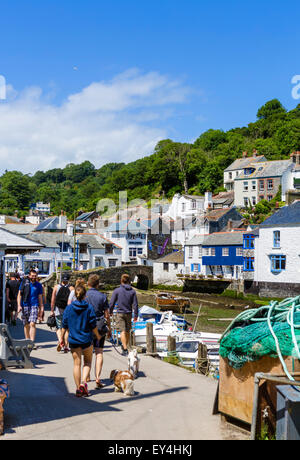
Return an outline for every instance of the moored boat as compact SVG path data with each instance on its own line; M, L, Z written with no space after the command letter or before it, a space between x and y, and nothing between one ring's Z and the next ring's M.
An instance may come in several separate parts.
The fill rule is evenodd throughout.
M186 297L179 296L169 293L163 292L158 293L160 294L156 294L156 304L157 308L159 308L163 311L167 310L171 310L176 313L184 313L187 308L190 308L191 304L190 299Z

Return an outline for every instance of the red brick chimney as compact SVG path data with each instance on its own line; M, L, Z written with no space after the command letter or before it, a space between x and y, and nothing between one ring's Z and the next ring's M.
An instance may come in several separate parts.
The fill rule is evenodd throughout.
M246 151L244 152L243 153L243 158L247 158L248 152Z

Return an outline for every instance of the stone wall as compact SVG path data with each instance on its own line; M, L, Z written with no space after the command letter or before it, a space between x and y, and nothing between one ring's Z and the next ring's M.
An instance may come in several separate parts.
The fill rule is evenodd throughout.
M261 282L255 282L250 285L245 286L245 294L252 294L257 295L261 297L270 297L283 298L299 296L300 294L300 283L294 284L296 283L283 283Z
M184 282L183 292L193 292L204 293L219 294L224 293L227 289L232 291L243 292L243 282L236 280L228 280L205 279L201 280L197 279L185 279Z
M146 287L151 288L153 285L153 268L149 266L129 265L125 265L120 267L114 267L106 269L94 269L86 271L68 272L70 275L70 282L73 286L78 278L84 278L86 282L91 274L97 274L100 278L100 283L104 288L108 286L114 288L120 285L120 281L122 274L126 274L130 275L132 283L138 276L138 287ZM48 288L53 288L56 283L56 274L54 273L53 275L45 279L42 283Z

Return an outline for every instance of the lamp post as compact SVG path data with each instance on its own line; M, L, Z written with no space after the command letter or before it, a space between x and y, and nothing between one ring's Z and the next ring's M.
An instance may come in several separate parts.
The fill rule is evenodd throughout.
M73 269L75 272L76 268L76 258L75 254L76 250L76 211L74 211L74 217L73 234L74 239L73 248Z

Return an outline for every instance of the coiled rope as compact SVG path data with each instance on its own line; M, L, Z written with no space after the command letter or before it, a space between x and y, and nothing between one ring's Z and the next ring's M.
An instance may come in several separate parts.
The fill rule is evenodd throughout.
M280 347L280 344L273 327L276 323L286 323L290 326L292 340L296 356L300 361L300 354L299 345L297 340L295 331L300 328L300 323L295 323L295 317L296 313L300 312L300 296L296 296L298 297L285 299L279 303L278 301L271 301L269 305L255 309L251 309L238 315L231 323L225 331L220 339L220 343L229 335L232 330L238 327L244 327L251 324L262 322L266 322L269 330L275 342L277 354L279 358L285 373L291 381L296 381L289 372L285 363L283 357Z

